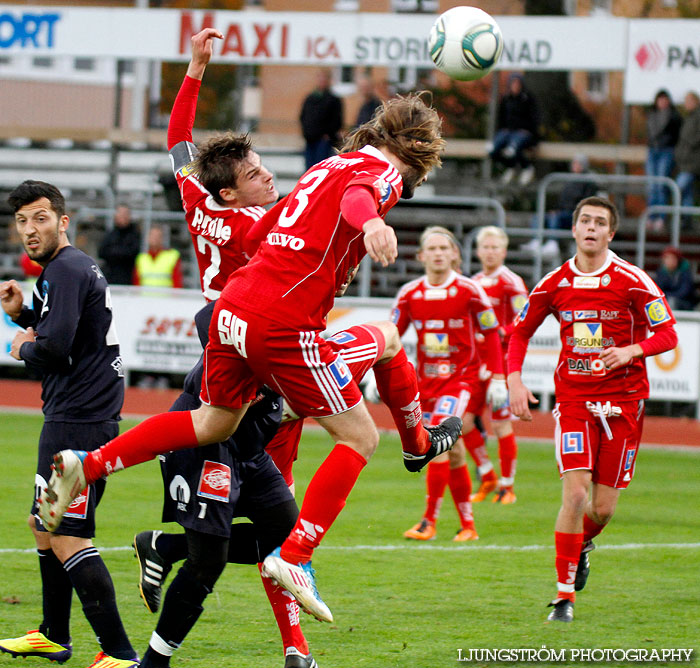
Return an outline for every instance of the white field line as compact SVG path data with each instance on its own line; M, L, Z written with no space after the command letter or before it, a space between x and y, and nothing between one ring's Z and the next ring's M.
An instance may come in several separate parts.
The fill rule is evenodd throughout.
M333 546L328 545L317 548L322 551L342 551L346 552L359 551L389 552L396 551L446 551L450 552L465 551L491 551L524 552L553 550L553 545L525 545L521 546L505 545L481 545L471 543L467 545L438 545L430 544L371 545ZM596 551L617 551L651 549L664 549L668 550L685 549L695 550L700 548L700 541L691 543L633 543L606 545L596 545ZM7 554L36 554L36 548L4 548L0 550L0 555ZM97 547L100 552L112 552L131 551L133 546Z

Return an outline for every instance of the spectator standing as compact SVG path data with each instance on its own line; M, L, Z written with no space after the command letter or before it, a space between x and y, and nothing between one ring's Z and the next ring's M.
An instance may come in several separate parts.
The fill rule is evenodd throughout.
M317 86L304 100L300 115L301 128L306 145L305 151L306 169L326 158L331 157L334 153L334 149L340 145L340 133L343 123L343 105L341 99L331 92L332 79L330 69L320 69L317 76Z
M118 205L114 213L114 227L103 238L98 251L98 256L104 260L103 267L106 278L110 284L131 285L135 261L140 249L140 233L138 228L131 220L131 213L129 207L125 205Z
M103 268L105 273L105 277L111 285L131 285L131 279L134 272L134 263L141 248L141 234L138 227L131 220L131 210L125 204L121 204L114 211L114 227L104 235L97 254L104 260Z
M502 177L503 183L510 183L515 175L515 168L520 167L519 183L524 186L532 182L535 174L534 167L525 153L526 149L536 146L539 140L539 111L537 102L531 93L525 88L522 75L517 73L511 75L508 81L507 90L499 105L497 121L497 128L490 156L493 160L502 164L506 167Z
M165 238L165 229L159 225L153 225L150 229L148 235L148 250L137 255L133 275L133 285L156 287L172 287L179 288L183 287L183 282L180 253L176 250L166 247Z
M360 108L356 119L355 126L358 127L371 120L377 107L381 105L381 101L374 92L374 87L373 83L369 77L363 76L358 79L357 84L357 89L362 99L362 104Z
M668 302L673 310L693 310L697 302L695 294L695 288L692 269L688 260L682 257L680 250L673 246L668 246L662 253L660 265L656 275L656 283L665 294Z
M681 192L681 202L683 206L694 206L694 200L693 194L695 181L700 175L700 98L697 93L691 91L686 94L684 101L684 107L687 114L682 122L679 138L675 151L675 158L678 169L676 180Z
M681 123L681 117L673 105L668 91L661 89L656 94L653 105L647 114L647 129L648 151L646 165L646 174L650 176L671 176L674 164L674 148L678 142ZM648 206L661 205L666 203L665 185L657 183L648 186ZM659 232L663 230L664 224L664 216L654 215L648 223L650 229Z

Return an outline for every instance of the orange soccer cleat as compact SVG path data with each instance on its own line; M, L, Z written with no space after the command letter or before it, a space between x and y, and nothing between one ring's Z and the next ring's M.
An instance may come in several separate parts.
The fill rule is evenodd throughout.
M480 486L476 493L475 493L470 496L470 501L473 503L478 503L483 501L491 492L495 490L498 484L497 480L493 479L482 479Z
M403 536L408 539L425 541L434 539L436 535L436 529L434 524L423 518L421 522L415 525L410 529L404 532Z
M512 504L516 502L517 498L512 489L504 488L500 488L492 500L492 503L508 504Z
M465 542L469 541L478 540L479 536L474 528L464 528L457 532L457 533L453 539L453 542Z

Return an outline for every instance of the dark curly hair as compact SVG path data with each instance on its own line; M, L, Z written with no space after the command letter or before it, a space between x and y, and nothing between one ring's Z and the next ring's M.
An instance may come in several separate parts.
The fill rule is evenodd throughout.
M194 170L199 180L219 204L225 204L218 192L224 188L235 188L240 164L249 154L252 150L252 143L248 134L236 135L230 131L216 136L206 141L198 148L199 152L193 163Z

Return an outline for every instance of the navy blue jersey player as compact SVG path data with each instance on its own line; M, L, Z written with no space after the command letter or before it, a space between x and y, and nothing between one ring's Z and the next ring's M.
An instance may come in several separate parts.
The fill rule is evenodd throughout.
M71 245L66 234L69 222L62 193L51 184L27 180L12 191L8 199L19 235L27 254L44 268L34 288L32 307L24 306L21 289L15 281L0 283L0 302L4 311L25 331L18 331L11 345L11 355L41 376L44 423L39 440L36 486L46 486L54 454L77 443L91 450L118 435L118 422L125 389L119 347L113 321L108 284L94 260ZM105 487L104 479L83 490L70 507L66 519L56 533L46 533L33 507L28 521L36 541L42 585L43 619L38 629L18 638L0 640L0 649L15 656L35 656L61 662L71 657L70 616L72 589L78 594L84 613L102 646L93 667L132 668L139 660L127 637L118 613L113 585L109 572L92 542L95 531L95 509Z
M227 563L257 564L289 534L298 516L298 507L283 477L264 448L277 430L282 412L280 397L265 388L258 395L233 436L224 442L169 453L161 458L165 494L163 521L175 521L185 528L185 534L163 534L159 531L145 531L135 537L134 545L141 569L140 588L144 602L152 613L160 606L161 587L174 562L186 559L167 591L159 620L141 664L142 668L167 668L172 656L196 622L203 609L203 605ZM193 410L199 406L203 367L202 358L185 379L184 391L169 410ZM303 636L294 636L300 647L288 646L285 653L285 668L318 668ZM298 607L290 596L271 598L275 615L295 616L292 627L298 627ZM206 345L214 303L210 303L195 316L200 341ZM232 523L233 517L247 517L252 523ZM276 587L267 577L262 580L266 589Z

